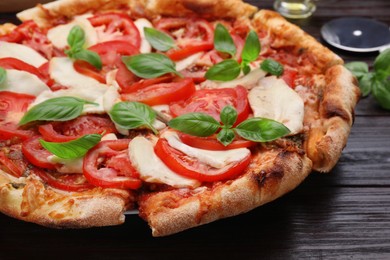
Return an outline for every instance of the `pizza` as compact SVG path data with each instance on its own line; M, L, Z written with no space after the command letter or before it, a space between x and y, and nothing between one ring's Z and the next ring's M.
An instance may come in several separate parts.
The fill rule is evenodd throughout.
M354 118L354 108L360 96L356 80L343 66L343 60L300 29L272 11L260 10L240 0L212 1L196 0L59 0L17 13L22 24L3 24L0 30L0 212L15 218L53 228L84 228L115 225L125 222L125 212L137 212L151 227L153 236L165 236L224 218L244 213L276 199L297 187L312 171L329 172L337 162L347 141Z

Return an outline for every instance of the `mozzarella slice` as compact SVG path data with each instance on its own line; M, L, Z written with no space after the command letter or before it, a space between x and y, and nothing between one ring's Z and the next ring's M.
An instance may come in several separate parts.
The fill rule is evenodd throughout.
M72 22L54 27L48 31L47 36L54 46L58 48L62 49L68 46L67 38L72 28L77 25L83 29L85 33L85 47L91 46L97 43L98 41L97 33L95 29L91 24L87 18L93 16L89 14L85 14L87 15L76 16Z
M160 136L167 140L170 146L186 154L191 157L195 158L199 161L212 167L220 169L225 167L229 165L240 161L250 155L250 150L246 148L240 148L223 151L213 151L195 148L187 145L182 142L181 141L176 133L171 131L166 131Z
M202 52L198 52L184 59L180 60L176 62L176 70L179 71L183 70L190 66L191 65L196 63L204 53Z
M68 58L64 57L56 57L51 60L49 66L49 71L51 78L61 85L71 88L75 88L79 89L88 88L95 89L95 93L103 93L107 90L107 85L103 84L96 80L92 78L79 73L74 69L72 60Z
M50 90L48 86L41 80L35 75L25 71L10 69L5 70L7 74L6 79L0 86L0 91L9 91L19 93L32 95L36 96L43 92L43 91Z
M140 52L143 53L150 53L152 49L152 47L145 37L144 30L145 27L153 28L153 25L148 20L144 18L141 18L134 21L134 23L137 28L139 32L141 37L141 41Z
M153 143L141 135L133 139L129 144L129 156L132 164L140 174L140 178L146 182L152 183L156 183L167 184L177 188L190 187L194 188L199 186L201 184L197 180L189 179L181 176L177 174L168 168L159 158L155 153Z
M27 46L21 44L5 42L4 41L0 41L0 58L12 57L23 61L33 66L38 67L47 62L47 59L43 57L43 56L33 49Z
M303 130L304 104L302 98L281 79L277 79L274 75L270 77L267 77L261 80L258 85L251 90L248 95L248 99L255 117L262 117L275 120L283 124L290 129L292 135L299 133Z
M243 76L242 76L234 80L224 82L207 80L206 81L201 83L201 88L233 88L237 86L238 85L244 86L245 88L250 89L254 87L259 83L260 79L264 78L266 76L266 72L258 68L253 70L248 74Z
M56 168L58 172L63 173L83 173L83 156L82 158L72 159L65 159L58 157L55 155L51 155L47 157L48 161L52 163L57 163L62 165Z

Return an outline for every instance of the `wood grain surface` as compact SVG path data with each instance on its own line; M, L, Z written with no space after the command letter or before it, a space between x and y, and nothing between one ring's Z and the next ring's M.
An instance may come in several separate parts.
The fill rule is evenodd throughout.
M239 216L223 220L168 237L152 239L148 225L136 216L128 216L124 225L115 227L108 227L83 230L54 230L23 222L0 215L0 259L23 259L21 257L71 259L239 259L390 259L390 111L381 110L370 96L362 100L357 106L355 123L348 143L339 162L330 174L312 173L302 185L290 193L274 202ZM325 44L320 37L320 29L323 24L333 19L346 16L360 16L377 19L390 25L390 0L318 0L316 13L310 18L293 22ZM331 49L348 61L362 60L371 64L378 53L358 54ZM272 1L253 1L248 2L263 8L272 9ZM14 14L0 14L0 23L14 18Z

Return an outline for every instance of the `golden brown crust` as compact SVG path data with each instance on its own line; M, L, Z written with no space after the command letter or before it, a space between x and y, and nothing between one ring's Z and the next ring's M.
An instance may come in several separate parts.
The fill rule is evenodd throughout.
M244 175L238 179L218 184L210 188L200 189L198 193L187 197L185 190L161 192L145 196L140 203L141 216L147 221L152 229L153 236L164 236L214 221L219 219L241 214L271 201L279 197L293 189L304 180L311 170L311 161L304 155L301 156L296 153L277 149L279 150L258 151L254 156L251 164Z
M0 25L0 36L7 34L16 28L16 25L15 25L11 23L7 23Z
M360 91L357 85L356 79L344 66L339 65L328 68L325 78L326 83L322 93L322 98L319 104L319 118L312 121L305 144L305 148L309 157L313 162L313 169L322 172L327 172L331 170L337 162L341 155L341 153L346 144L353 122L354 116L353 112L360 96Z
M49 227L62 228L84 228L96 226L105 226L122 224L125 219L124 212L128 205L134 202L134 198L130 192L123 190L94 188L94 189L82 192L64 192L47 187L36 177L30 176L26 178L14 178L5 173L0 170L0 211L15 218Z

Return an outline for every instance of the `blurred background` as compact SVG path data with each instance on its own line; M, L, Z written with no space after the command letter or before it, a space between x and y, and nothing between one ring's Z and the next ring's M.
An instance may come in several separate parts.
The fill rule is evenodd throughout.
M0 12L14 12L30 8L36 6L36 4L41 3L46 3L54 0L0 0Z

